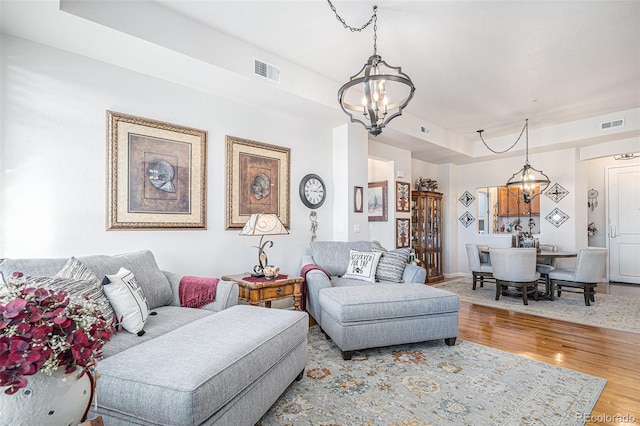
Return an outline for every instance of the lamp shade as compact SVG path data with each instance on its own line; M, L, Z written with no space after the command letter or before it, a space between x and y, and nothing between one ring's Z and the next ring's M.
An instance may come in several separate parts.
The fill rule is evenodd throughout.
M241 236L252 236L275 235L289 234L289 233L279 218L276 214L254 213L250 217L240 233Z

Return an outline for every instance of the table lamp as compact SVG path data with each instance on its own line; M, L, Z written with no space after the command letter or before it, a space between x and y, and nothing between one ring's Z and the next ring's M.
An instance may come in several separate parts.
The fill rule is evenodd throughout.
M289 233L279 218L276 214L254 213L250 217L243 228L240 234L242 236L261 236L260 242L258 246L258 264L254 266L252 276L255 277L264 277L264 269L268 264L267 256L265 252L265 246L269 243L269 248L273 247L273 242L269 240L263 242L264 235L283 235Z

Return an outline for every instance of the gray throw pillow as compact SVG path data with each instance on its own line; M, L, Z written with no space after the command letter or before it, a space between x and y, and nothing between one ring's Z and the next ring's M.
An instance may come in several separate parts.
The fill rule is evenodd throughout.
M372 245L372 251L383 253L378 264L375 276L376 280L381 281L389 281L399 283L403 282L402 278L410 253L410 249L408 248L398 249L390 251L386 250L378 241L374 241Z

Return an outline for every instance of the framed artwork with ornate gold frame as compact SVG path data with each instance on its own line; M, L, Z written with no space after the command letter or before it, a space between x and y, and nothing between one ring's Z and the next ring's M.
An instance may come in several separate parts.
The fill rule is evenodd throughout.
M290 148L282 147L226 135L226 159L227 163L226 178L226 202L225 229L242 228L252 213L276 213L284 225L288 230L290 222Z
M107 111L108 177L107 212L107 230L159 230L182 229L206 229L206 199L207 131L111 111Z
M396 212L410 212L410 183L406 182L396 181Z

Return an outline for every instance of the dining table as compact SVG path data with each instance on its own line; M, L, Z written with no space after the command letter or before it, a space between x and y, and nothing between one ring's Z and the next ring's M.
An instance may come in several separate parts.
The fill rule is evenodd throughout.
M569 258L573 258L577 257L577 252L569 251L560 251L542 250L538 250L537 253L537 259L548 259ZM545 279L545 292L539 295L543 297L552 300L554 300L553 290L551 288L551 284L548 275ZM480 249L481 253L490 255L490 247L486 246L482 246Z

